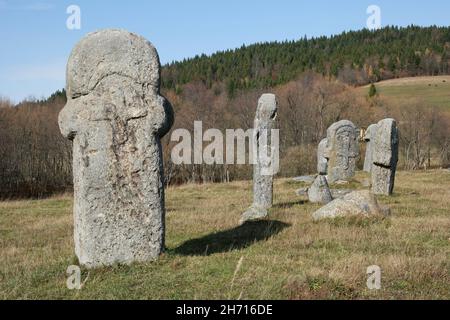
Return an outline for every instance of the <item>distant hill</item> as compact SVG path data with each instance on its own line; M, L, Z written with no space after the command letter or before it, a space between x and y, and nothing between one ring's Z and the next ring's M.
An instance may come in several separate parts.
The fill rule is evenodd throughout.
M422 77L414 77L395 79L383 81L375 84L376 89L379 96L393 102L400 103L408 103L408 101L413 101L426 104L428 106L436 106L442 110L450 113L450 76L426 76ZM367 96L369 91L369 85L354 89L358 94Z
M258 43L233 50L220 51L209 56L202 55L162 66L162 89L181 92L184 84L200 82L210 89L216 84L224 86L230 96L238 90L272 88L296 79L305 71L313 71L353 86L360 86L389 79L398 78L423 76L450 75L450 27L425 27L411 26L404 28L391 26L375 31L364 30L347 32L334 36L308 39L304 38L294 41ZM65 96L64 90L55 93L49 100Z
M440 75L450 74L450 27L424 27L410 26L405 28L395 27L386 27L376 31L362 30L343 33L337 36L308 39L304 38L296 41L259 43L233 50L218 52L210 56L204 55L165 65L162 72L162 84L165 89L180 89L183 84L194 82L202 82L210 88L217 82L224 83L230 94L239 89L272 87L295 79L304 71L311 70L326 76L335 77L348 84L357 86L388 79L411 76Z
M257 44L171 64L162 67L162 91L173 105L176 115L173 130L180 128L191 130L195 121L201 120L204 128L251 128L258 99L263 92L274 92L279 99L280 161L282 176L297 176L315 172L316 148L331 124L345 118L363 127L387 117L394 117L399 123L401 147L399 169L414 169L435 167L447 167L450 162L450 114L422 106L437 106L450 111L450 28L431 27L425 28L413 27L403 28L390 27L373 32L366 30L346 33L333 37L278 43ZM57 121L58 113L66 102L65 91L59 90L43 101L23 101L15 107L7 101L0 100L0 155L0 197L39 197L72 189L71 143L60 134ZM250 179L251 166L199 165L175 166L170 160L170 151L173 144L168 134L163 140L165 179L168 184L215 182ZM374 83L378 96L368 100L369 83Z

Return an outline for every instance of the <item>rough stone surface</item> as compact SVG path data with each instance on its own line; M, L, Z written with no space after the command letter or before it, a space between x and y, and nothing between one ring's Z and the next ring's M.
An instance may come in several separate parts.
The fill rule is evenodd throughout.
M151 43L139 36L122 30L104 30L89 34L76 45L70 56L67 67L67 103L59 116L59 124L62 134L73 141L74 209L74 233L75 251L80 263L87 267L94 267L156 260L164 248L165 218L163 168L160 140L168 131L173 123L173 112L170 103L159 94L160 80L160 64L157 52Z
M322 219L343 217L361 215L359 216L367 217L379 215L385 215L385 211L379 205L374 195L368 190L361 191L354 191L344 196L343 198L335 200L318 210L313 215L313 219L317 221Z
M396 169L398 160L398 147L399 141L397 125L395 119L383 119L377 125L377 130L374 138L373 153L372 178L372 190L375 195L390 195L393 193Z
M296 182L309 183L313 183L315 179L315 176L301 176L297 177L291 179Z
M326 204L332 201L333 200L332 195L330 190L326 179L325 176L319 175L311 186L308 191L308 197L310 202L315 203L319 203Z
M363 187L370 187L371 185L371 179L367 178L364 179L360 182Z
M327 175L328 167L328 159L327 146L328 140L325 138L319 143L317 153L317 170L319 175Z
M273 175L267 173L267 165L260 156L256 156L257 152L263 152L264 147L270 150L271 146L271 130L276 128L276 120L278 113L278 104L275 94L263 94L259 100L254 123L253 146L254 144L255 163L253 166L253 193L254 195L253 204L250 209L243 214L241 222L260 219L267 216L267 209L271 208L273 204Z
M359 146L358 142L359 134L358 130L354 124L347 120L342 120L332 125L327 131L328 175L328 182L333 183L339 180L343 180L347 181L352 178L355 174L356 163L359 156Z
M371 124L367 129L365 134L364 139L366 143L366 150L365 157L364 166L363 170L370 173L372 167L373 161L372 157L373 153L373 147L374 143L373 140L375 137L377 129L377 124Z
M349 185L349 181L343 180L338 180L333 183L336 185Z
M308 192L309 188L301 188L297 190L296 189L295 194L298 196L308 196Z
M333 199L343 198L346 195L352 192L353 192L353 190L347 189L331 189L331 194Z
M248 221L253 221L263 219L267 217L268 215L268 211L266 208L253 206L248 209L248 210L244 212L241 218L240 223L242 224Z

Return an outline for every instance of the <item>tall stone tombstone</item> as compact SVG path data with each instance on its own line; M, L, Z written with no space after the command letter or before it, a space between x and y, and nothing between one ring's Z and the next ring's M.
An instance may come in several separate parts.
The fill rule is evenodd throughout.
M398 148L399 141L397 125L395 119L385 119L378 122L376 133L374 137L372 175L372 190L375 195L390 195L393 193L398 156Z
M322 140L321 141L318 146L317 157L317 162L318 162L317 166L317 170L319 175L327 175L328 167L328 160L327 147L328 141L326 138Z
M75 46L68 61L66 83L67 103L59 116L59 124L62 134L73 141L74 209L74 232L75 252L81 264L89 268L111 265L117 263L124 264L156 260L164 248L165 218L163 164L160 140L171 128L174 118L171 105L160 93L160 64L157 52L152 44L140 36L121 30L103 30L89 34Z
M377 128L377 124L371 124L367 129L365 133L364 139L366 143L366 150L363 170L370 173L371 171L373 161L372 159L374 142L373 140L376 134Z
M327 131L327 150L329 159L328 160L328 181L331 183L342 180L343 181L347 181L355 175L356 163L359 157L359 143L358 145L359 134L358 130L352 122L347 120L342 120L332 125Z
M248 221L261 219L268 216L268 209L272 207L273 203L273 175L267 167L268 163L265 163L265 157L260 157L261 153L264 155L272 155L273 150L270 151L273 146L271 145L272 137L272 130L276 128L276 120L278 113L278 104L275 94L263 94L259 99L254 123L253 140L253 155L254 159L253 170L253 204L243 215L241 219L241 223Z

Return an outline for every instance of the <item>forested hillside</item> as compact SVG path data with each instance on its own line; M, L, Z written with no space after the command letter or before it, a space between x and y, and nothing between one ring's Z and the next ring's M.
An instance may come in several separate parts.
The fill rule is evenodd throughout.
M306 38L294 41L258 43L233 50L220 51L210 56L202 55L165 65L162 69L162 87L166 90L174 89L178 94L184 84L202 82L209 90L217 83L224 83L229 94L233 94L240 89L253 89L270 88L293 80L306 71L313 71L329 78L335 78L348 85L363 85L393 78L428 75L450 75L450 27L425 27L411 26L404 28L391 26L375 31L364 30L346 32L332 37ZM58 91L50 99L65 95L65 91Z
M261 43L216 53L211 56L204 55L167 65L163 70L163 88L176 89L189 82L200 81L210 88L215 82L225 82L229 93L233 93L237 89L260 88L270 87L285 83L294 79L305 70L312 70L325 76L336 77L348 84L365 84L395 77L448 74L450 70L450 27L423 27L411 26L406 28L388 27L375 31L366 30L346 32L336 36L280 42Z
M281 176L291 176L316 172L316 144L326 135L326 130L332 123L347 118L363 128L384 118L391 117L397 119L400 127L400 169L417 169L448 166L450 162L450 116L432 103L433 99L425 99L412 90L409 99L384 99L384 95L373 94L369 99L369 87L366 95L352 86L395 77L450 74L450 27L405 28L389 27L375 32L365 30L346 33L337 36L291 42L257 44L208 56L203 56L163 66L162 73L162 93L171 101L176 115L173 129L182 128L192 131L194 121L203 121L203 129L247 129L252 127L258 98L264 92L275 92L279 101ZM60 135L56 117L66 101L64 89L43 101L24 101L16 105L0 97L0 198L42 196L71 189L71 144ZM170 152L174 143L170 141L170 132L163 140L166 183L171 184L213 182L221 182L251 178L251 166L203 165L191 165L175 166L170 160Z

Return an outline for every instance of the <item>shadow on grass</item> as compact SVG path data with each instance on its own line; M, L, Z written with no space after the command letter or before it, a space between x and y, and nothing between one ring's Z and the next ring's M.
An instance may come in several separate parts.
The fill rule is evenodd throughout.
M205 236L200 238L187 241L178 247L168 251L175 254L191 256L200 255L207 256L207 255L241 249L248 247L256 242L268 240L271 237L279 233L290 225L279 221L265 220L264 221L248 222L240 226L227 230Z
M298 201L286 202L282 203L278 203L273 206L273 208L277 209L288 209L298 205L303 205L309 202L306 200L296 200Z

